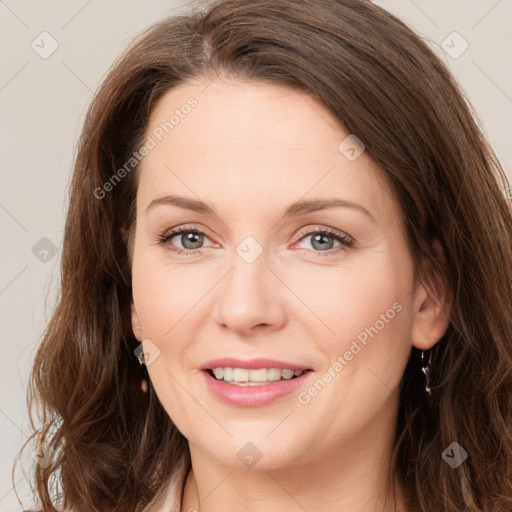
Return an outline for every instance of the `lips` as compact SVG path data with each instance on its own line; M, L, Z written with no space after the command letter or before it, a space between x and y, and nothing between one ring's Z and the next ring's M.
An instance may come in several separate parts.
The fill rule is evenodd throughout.
M288 362L262 358L247 360L246 361L233 358L224 358L210 361L201 366L201 375L207 388L214 398L224 403L238 407L258 407L270 404L291 394L302 386L310 379L314 372L306 366ZM256 385L236 385L216 379L212 372L216 368L235 368L253 370L264 368L274 368L297 371L297 375L287 380L280 380L267 384L263 383Z

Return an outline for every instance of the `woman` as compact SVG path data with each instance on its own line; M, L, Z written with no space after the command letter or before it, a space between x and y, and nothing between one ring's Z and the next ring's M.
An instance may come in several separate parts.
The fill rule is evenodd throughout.
M458 512L512 510L512 295L512 215L502 189L507 183L503 171L471 115L463 95L446 68L415 34L389 13L364 0L221 0L193 13L163 20L140 37L113 67L92 102L83 129L73 177L62 255L62 294L37 355L32 375L32 403L43 410L43 426L33 434L45 461L34 469L42 509L114 511L316 510ZM47 486L56 478L60 485L52 495Z

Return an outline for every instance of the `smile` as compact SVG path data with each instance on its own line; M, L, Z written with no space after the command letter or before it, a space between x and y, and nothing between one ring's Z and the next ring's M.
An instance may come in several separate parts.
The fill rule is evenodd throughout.
M222 369L222 379L217 379L213 369L206 369L200 372L207 389L213 398L223 403L238 407L261 407L286 398L297 392L314 373L312 370L301 370L266 368L255 369L256 373L256 379L265 377L265 380L257 381L252 381L249 370L240 368L222 367L216 367L215 370L220 377ZM233 380L225 380L227 372L227 378L233 377ZM243 370L246 372L240 372L236 370Z
M260 386L284 380L289 380L301 376L305 370L300 370L273 368L264 368L254 369L223 367L218 367L209 371L211 376L218 380L232 385L245 386Z

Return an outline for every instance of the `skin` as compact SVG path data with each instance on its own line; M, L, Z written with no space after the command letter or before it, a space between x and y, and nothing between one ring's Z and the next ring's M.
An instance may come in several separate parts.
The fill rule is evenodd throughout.
M148 367L150 378L163 407L189 442L192 464L182 503L182 510L265 512L269 510L308 511L318 510L387 511L384 501L398 402L399 384L413 346L427 351L446 332L448 318L423 284L413 281L413 264L407 247L399 209L380 171L365 152L351 163L337 147L349 134L325 107L310 97L282 86L220 78L184 84L166 93L151 115L147 135L193 95L199 103L144 159L140 167L132 267L133 279L132 326L138 341L149 339L161 352ZM314 370L299 392L307 390L351 345L356 336L375 323L397 302L403 307L307 405L298 402L298 391L262 407L240 408L220 402L206 388L198 367L210 359L229 356L244 359L264 357L292 362ZM355 208L337 207L284 218L284 210L297 199L343 199L364 207L372 217ZM176 254L171 248L193 247L180 234L160 245L157 238L179 226L204 230L203 246L191 255ZM215 208L217 215L206 215L165 203L146 209L154 200L171 194L205 201ZM237 254L236 247L249 235L261 246L262 254L250 264ZM323 246L313 243L312 233L329 227L354 241L348 249L329 236ZM263 456L250 470L236 456L248 441L254 444ZM398 495L399 511L403 505Z

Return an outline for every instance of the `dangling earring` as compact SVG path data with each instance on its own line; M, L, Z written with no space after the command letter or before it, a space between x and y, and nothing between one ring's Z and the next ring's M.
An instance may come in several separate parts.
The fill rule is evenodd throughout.
M421 354L422 372L424 373L426 382L425 389L426 392L430 400L432 396L432 394L430 385L431 379L430 380L431 373L431 368L432 354L433 353L429 352L429 360L426 366L424 361L425 359L424 355L424 351L422 351Z
M145 367L145 363L143 350L140 350L140 351L137 357L140 365L144 367L144 372L145 376L141 379L141 389L144 394L148 394L149 386L148 379L146 378L148 374L147 372L147 368ZM142 334L140 326L136 328L141 332L141 336Z

